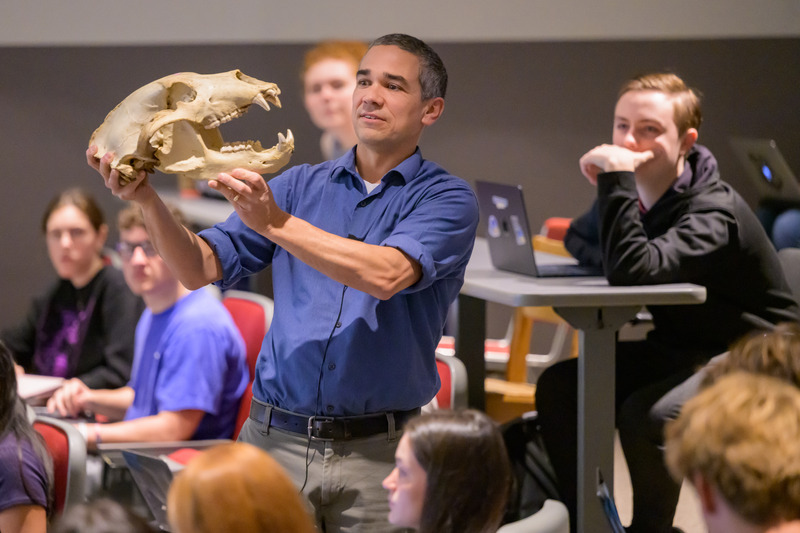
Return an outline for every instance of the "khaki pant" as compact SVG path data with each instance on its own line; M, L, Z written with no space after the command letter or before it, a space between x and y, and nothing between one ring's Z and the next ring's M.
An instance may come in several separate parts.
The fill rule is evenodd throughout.
M326 533L349 532L396 532L408 530L395 528L388 523L388 493L380 484L394 467L394 454L401 432L391 436L385 433L366 438L346 441L329 441L309 440L306 436L288 432L279 429L260 427L253 419L247 419L240 433L239 440L255 445L267 451L284 467L313 508L314 517L319 528Z

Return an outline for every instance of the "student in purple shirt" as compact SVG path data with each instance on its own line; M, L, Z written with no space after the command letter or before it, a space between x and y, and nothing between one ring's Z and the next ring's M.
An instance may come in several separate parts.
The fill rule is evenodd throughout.
M168 441L194 439L230 438L233 432L239 402L249 380L245 358L244 343L230 316L219 300L206 290L190 291L180 284L152 246L139 207L132 206L119 213L120 251L126 281L133 292L142 296L147 306L136 328L134 367L130 382L123 388L91 390L78 380L70 380L52 396L48 403L49 410L72 416L88 411L107 416L113 423L84 426L90 448L101 442Z
M0 340L0 530L4 533L45 533L47 529L47 517L53 510L53 505L51 488L53 483L52 461L39 434L35 431L29 422L24 404L18 397L16 375L11 353Z
M103 213L93 198L81 189L69 189L60 193L50 201L42 218L42 228L50 260L58 278L44 293L35 298L25 316L18 324L3 330L0 336L14 355L20 372L79 379L90 388L114 388L124 385L129 378L133 356L133 338L135 326L143 308L143 302L129 290L118 267L105 264L102 255L108 231Z
M374 40L360 64L353 99L353 121L359 143L341 158L314 166L296 166L267 183L260 175L238 169L220 175L209 183L232 203L236 211L227 221L197 236L174 221L143 172L134 182L121 187L117 173L109 168L109 154L97 154L93 147L86 153L89 164L99 171L114 194L142 205L154 243L178 277L188 286L199 287L213 281L224 288L271 265L276 311L257 363L250 419L245 423L239 439L263 447L284 466L315 508L318 525L326 531L392 531L387 521L388 505L380 482L393 470L395 448L405 422L433 397L440 386L434 356L449 305L459 293L478 223L478 205L469 185L423 157L416 144L425 127L433 125L443 113L447 74L439 56L425 43L408 35L394 34Z

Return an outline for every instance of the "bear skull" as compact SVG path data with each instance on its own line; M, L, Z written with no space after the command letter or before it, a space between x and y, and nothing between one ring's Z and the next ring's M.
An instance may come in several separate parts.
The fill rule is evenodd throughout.
M150 173L157 169L165 173L180 174L195 180L212 179L222 172L243 168L260 173L275 172L287 164L294 149L294 140L291 131L287 129L287 135L278 134L278 144L269 149L263 149L259 141L224 143L218 126L242 115L254 103L269 111L269 102L280 107L278 86L250 77L237 70L227 72L205 75L193 73L179 73L156 80L133 92L110 112L101 126L92 134L89 144L97 146L96 158L110 151L115 155L110 166L118 171L122 182L132 181L140 169Z

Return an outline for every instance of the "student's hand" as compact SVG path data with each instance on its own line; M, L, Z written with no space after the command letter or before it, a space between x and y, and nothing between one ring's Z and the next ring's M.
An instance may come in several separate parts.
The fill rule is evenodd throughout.
M15 363L14 365L15 375L17 376L21 376L25 374L26 373L23 367Z
M604 172L623 171L628 171L633 172L643 163L653 158L655 154L651 151L635 152L623 147L614 145L604 144L594 148L582 156L580 160L580 167L583 174L593 185L597 184L597 175Z
M155 194L153 189L149 186L149 182L146 171L141 170L137 173L136 177L132 182L126 183L120 181L120 176L117 170L111 168L110 164L113 159L113 153L109 152L105 154L100 158L96 157L97 150L97 146L93 145L88 148L86 153L87 163L100 174L104 181L105 186L117 197L126 201L140 201L148 194Z
M268 185L260 174L242 169L236 169L231 172L219 174L216 180L209 181L209 186L223 194L231 203L243 222L249 227L260 234L265 235L271 227L280 226L288 217L287 213L278 207Z
M58 412L61 416L75 418L83 412L90 399L92 391L78 378L74 378L65 381L61 388L56 391L47 402L47 408L48 412Z

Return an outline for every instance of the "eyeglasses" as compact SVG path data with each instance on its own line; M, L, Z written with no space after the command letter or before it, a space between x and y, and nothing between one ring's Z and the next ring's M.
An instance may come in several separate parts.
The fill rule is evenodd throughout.
M123 260L130 260L136 249L140 247L147 257L154 257L158 255L156 250L150 241L133 242L121 241L116 246L117 253L119 253Z

